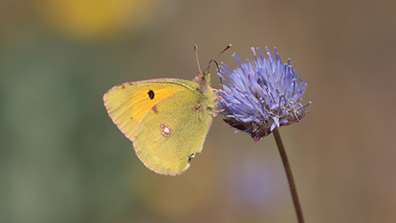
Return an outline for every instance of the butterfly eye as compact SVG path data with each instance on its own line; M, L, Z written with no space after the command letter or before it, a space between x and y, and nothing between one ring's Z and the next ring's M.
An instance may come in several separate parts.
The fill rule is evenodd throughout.
M194 158L195 158L196 153L194 153L190 155L188 160L189 162Z
M153 90L149 90L148 93L149 97L151 100L155 98L154 97L155 95Z

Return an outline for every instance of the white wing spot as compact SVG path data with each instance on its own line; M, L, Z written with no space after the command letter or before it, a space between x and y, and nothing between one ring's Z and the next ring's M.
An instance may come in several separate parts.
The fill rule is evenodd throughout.
M170 136L171 132L171 127L169 125L162 123L160 126L160 130L162 135L166 137Z

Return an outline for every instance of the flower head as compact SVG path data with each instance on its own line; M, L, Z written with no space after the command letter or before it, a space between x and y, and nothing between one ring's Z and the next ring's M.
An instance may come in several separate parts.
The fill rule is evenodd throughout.
M275 60L272 56L268 48L266 48L268 59L264 58L258 47L258 57L254 48L252 46L251 50L256 60L243 63L241 60L234 52L233 56L240 67L233 70L223 63L218 74L226 84L222 84L223 91L219 91L221 97L218 102L221 109L221 114L226 115L224 121L230 125L240 130L239 132L246 132L252 137L255 142L268 135L276 128L297 122L310 112L305 109L311 102L304 106L301 102L307 86L305 82L300 79L301 74L296 77L295 70L290 64L290 58L288 62L283 65L275 47Z

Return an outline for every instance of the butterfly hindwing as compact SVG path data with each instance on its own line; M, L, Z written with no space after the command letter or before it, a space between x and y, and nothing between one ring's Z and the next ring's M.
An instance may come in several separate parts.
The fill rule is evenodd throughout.
M187 90L178 92L157 104L154 109L150 110L139 125L134 143L135 149L138 156L147 167L158 173L170 175L175 175L180 173L188 168L190 159L197 153L201 152L205 138L213 118L211 111L203 107L204 101L207 100L204 95L198 92L198 91Z

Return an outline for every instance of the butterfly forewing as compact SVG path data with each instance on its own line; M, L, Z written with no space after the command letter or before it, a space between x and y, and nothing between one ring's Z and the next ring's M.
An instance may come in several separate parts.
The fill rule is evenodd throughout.
M104 102L110 117L118 127L130 140L134 140L137 128L139 123L155 104L180 91L186 89L182 85L174 84L170 86L164 86L165 80L157 80L155 81L147 81L131 82L116 86L109 90L104 96Z

